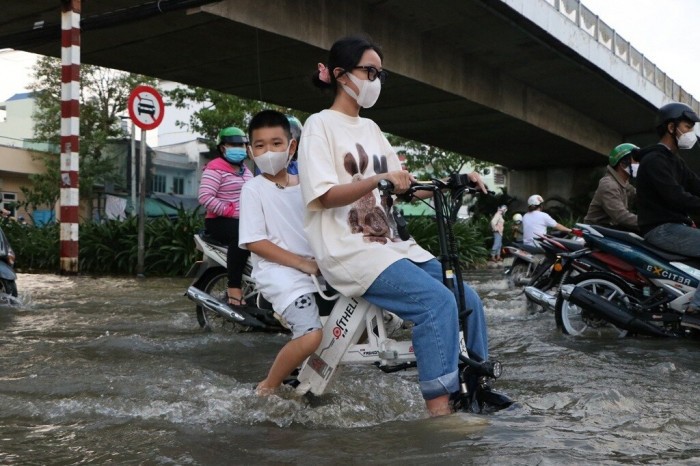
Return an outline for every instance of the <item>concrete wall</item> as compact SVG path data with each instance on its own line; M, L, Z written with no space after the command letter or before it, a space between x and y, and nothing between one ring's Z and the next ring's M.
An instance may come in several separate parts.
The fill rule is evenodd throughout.
M15 147L23 147L24 139L33 139L33 123L32 114L34 110L34 99L30 98L20 98L22 99L10 100L0 104L0 110L4 110L4 120L0 120L0 144Z
M567 202L573 197L584 195L594 189L602 173L602 167L593 168L562 168L543 170L510 170L507 177L508 193L517 198L517 202L511 207L511 211L527 211L527 198L533 194L540 194L546 201L545 210L548 203L557 204L553 198L560 198Z
M20 188L31 186L29 175L34 174L43 173L44 169L43 165L33 158L33 153L22 149L10 147L0 146L0 207L11 209L11 205L12 201L23 201L24 197ZM24 208L14 212L16 217L22 214L29 221L31 221Z

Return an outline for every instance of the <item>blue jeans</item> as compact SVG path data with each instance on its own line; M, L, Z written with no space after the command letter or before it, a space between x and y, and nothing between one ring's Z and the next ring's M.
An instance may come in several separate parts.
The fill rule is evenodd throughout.
M687 256L700 258L700 229L695 228L679 223L667 223L658 226L648 232L644 237L647 242L661 249L669 252ZM696 291L690 305L700 309L700 287Z
M492 258L496 257L500 257L501 253L502 243L502 236L501 234L497 232L493 232L493 245L491 251L491 256Z
M429 400L440 396L458 391L459 383L457 366L458 362L459 343L458 338L459 326L455 296L442 282L442 266L436 259L423 263L414 263L405 258L391 265L380 274L363 296L369 302L379 307L395 313L402 318L413 322L413 342L418 368L420 388L424 399ZM475 355L484 359L488 359L488 340L482 304L477 294L470 288L465 285L465 293L468 308L474 309L468 320L469 326L468 347Z

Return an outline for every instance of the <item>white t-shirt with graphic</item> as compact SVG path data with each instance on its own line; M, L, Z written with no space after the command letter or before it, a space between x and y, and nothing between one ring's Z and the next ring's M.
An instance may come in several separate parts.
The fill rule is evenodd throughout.
M304 206L299 185L279 189L276 184L259 175L244 184L241 193L239 235L239 247L246 249L246 244L262 240L267 240L286 250L305 257L313 257L313 253L305 236L303 222ZM275 311L281 314L295 299L304 294L316 292L317 288L309 275L297 269L285 266L265 259L253 253L251 257L253 268L252 276L263 295L272 305Z
M524 214L522 219L523 231L523 243L530 245L534 245L533 239L539 236L547 233L547 227L554 227L557 223L551 216L544 212L537 210Z
M391 213L383 206L377 189L350 205L335 208L323 209L318 198L336 185L351 183L355 179L362 179L380 173L401 169L400 160L379 128L372 120L349 116L333 110L324 110L307 118L300 142L299 171L302 194L307 210L305 221L305 230L317 261L325 279L337 290L347 296L361 296L382 272L393 263L405 257L417 263L426 262L434 257L411 239L403 242L398 236Z

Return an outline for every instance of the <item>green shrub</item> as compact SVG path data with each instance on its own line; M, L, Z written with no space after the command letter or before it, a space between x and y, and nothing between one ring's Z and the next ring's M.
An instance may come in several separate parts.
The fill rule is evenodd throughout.
M130 217L123 221L111 220L103 222L85 222L80 225L79 236L79 271L84 274L132 275L136 273L138 254L138 217ZM176 219L165 217L150 219L146 222L144 233L144 273L153 276L180 276L185 274L189 268L200 256L194 245L193 235L203 228L203 217L197 212L190 212L180 209ZM56 272L60 269L59 224L54 224L42 227L36 227L32 225L21 225L13 221L3 221L3 228L17 256L17 269L24 271L35 271Z
M3 219L0 223L16 255L16 261L15 266L17 270L26 271L33 271L37 270L54 272L59 270L60 266L59 249L59 227L56 223L40 228L29 225L23 225L12 220Z
M79 269L81 274L110 275L132 275L136 273L138 250L138 218L130 217L123 221L111 220L103 222L85 222L80 225L79 248ZM195 249L193 236L203 228L203 217L200 213L179 210L177 218L160 217L148 220L145 227L144 274L151 276L183 276L201 254ZM26 272L33 271L58 272L60 267L59 248L59 224L40 227L4 220L2 226L16 253L18 270ZM453 225L461 262L465 268L481 265L486 261L492 237L487 219L483 218L467 222L459 221ZM437 257L440 253L435 220L430 217L408 218L410 232L417 242Z
M458 221L453 226L454 234L457 242L460 260L463 267L473 267L484 264L488 256L488 251L484 245L487 239L483 233L481 224L472 222ZM419 244L438 258L440 254L440 250L437 231L437 225L433 217L413 217L408 219L410 233ZM490 239L491 235L489 228L488 236Z

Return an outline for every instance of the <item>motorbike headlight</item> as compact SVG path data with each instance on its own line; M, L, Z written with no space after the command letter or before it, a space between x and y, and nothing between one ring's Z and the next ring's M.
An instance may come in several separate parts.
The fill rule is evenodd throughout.
M500 362L499 361L495 361L493 364L493 377L495 378L499 378L502 374L502 366Z

